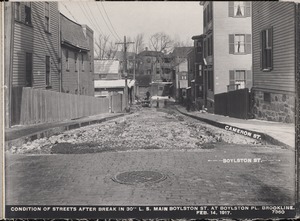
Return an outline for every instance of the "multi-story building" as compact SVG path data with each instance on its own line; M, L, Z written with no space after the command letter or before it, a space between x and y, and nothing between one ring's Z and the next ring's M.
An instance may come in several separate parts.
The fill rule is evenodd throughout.
M196 35L198 36L193 36L192 39L194 42L194 46L192 50L188 53L188 84L190 88L191 86L191 94L190 92L191 100L198 106L196 107L201 108L203 104L204 106L203 79L202 69L203 65L203 55L202 57L203 49L202 47L203 43L203 35Z
M62 92L76 94L87 95L94 96L94 84L93 80L94 76L94 71L93 38L93 31L87 26L78 24L61 14L60 16L61 38L61 42L62 77L61 82Z
M138 60L139 60L138 70L136 74L139 75L150 75L152 81L162 81L162 70L163 54L162 52L154 51L149 51L146 47L146 49L138 54L137 59Z
M175 47L171 55L172 57L172 63L174 71L173 82L173 95L175 95L175 99L179 101L183 101L187 96L187 90L191 88L188 88L188 54L192 51L193 47Z
M207 108L213 112L214 108L214 95L232 90L252 87L252 55L251 50L252 46L251 25L251 2L235 1L226 2L204 1L199 2L203 7L203 26L204 40L203 45L204 67L203 71L205 86L204 90L207 101Z
M295 77L299 70L300 45L299 38L299 7L296 3L290 2L253 2L252 7L253 23L252 27L253 39L253 87L254 103L253 112L256 118L266 120L276 121L290 123L295 121Z
M5 46L5 79L6 97L5 101L6 109L6 117L5 121L7 127L20 123L22 108L22 103L26 102L22 97L24 88L42 89L60 92L60 59L59 52L60 48L59 41L59 11L57 2L7 2L5 5L5 11L4 15L5 23Z
M28 87L59 91L60 89L60 83L59 42L59 19L58 2L14 2L12 5L14 12L13 37L13 60L12 79L11 83L12 87Z

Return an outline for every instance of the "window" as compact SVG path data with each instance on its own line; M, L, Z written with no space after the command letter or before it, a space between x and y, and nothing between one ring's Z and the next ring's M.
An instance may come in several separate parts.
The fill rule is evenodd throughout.
M271 94L267 92L264 92L263 97L264 97L264 101L267 102L271 102Z
M238 17L236 18L243 17L250 17L251 7L251 2L243 1L232 1L228 3L229 5L229 17Z
M243 2L235 1L234 4L234 16L245 16L245 2Z
M202 48L201 49L202 46L202 45L200 41L197 41L196 45L197 49L197 53L201 53L203 51L201 50Z
M50 56L46 56L46 86L50 86L51 81L50 76Z
M212 55L213 48L212 47L212 34L209 38L208 36L207 44L207 48L208 50L207 55L210 56Z
M238 89L242 89L245 88L245 81L246 83L245 74L245 70L236 70L235 73L235 84L239 85L238 86Z
M15 19L19 21L21 21L21 15L20 2L16 2L15 7Z
M251 34L230 34L229 37L229 54L251 54Z
M31 3L29 2L24 2L25 6L25 24L29 24L29 25L33 24L31 22Z
M234 90L246 88L250 89L252 86L252 72L249 70L230 70L229 73L229 90Z
M213 83L214 78L213 75L213 71L212 70L208 70L207 73L208 77L207 75L208 79L208 90L209 90L213 91L213 87L214 81Z
M208 22L209 23L212 19L212 2L210 1L208 5L208 13L207 17L208 15L208 20L207 18Z
M89 55L90 67L90 72L92 72L92 60L91 55Z
M234 36L234 52L237 53L244 53L245 51L245 35L238 34Z
M107 79L107 74L99 74L99 78L102 79Z
M65 52L66 56L66 69L68 72L69 68L69 52L66 48Z
M273 66L273 27L266 29L261 32L261 66L262 70L271 70Z
M26 61L25 66L26 64L25 71L26 69L25 74L25 87L32 87L33 85L33 81L32 64L32 53L26 53Z
M75 68L75 72L79 71L78 70L78 54L76 53L74 54Z
M50 9L49 2L45 2L45 31L50 32L50 25L49 21L50 13L49 14Z
M203 50L204 56L203 54L204 58L207 57L207 39L204 40Z
M82 66L82 70L84 73L84 56L85 55L81 54L81 59L82 63L81 61L82 65L80 66Z
M159 69L156 69L156 74L159 75L160 73Z

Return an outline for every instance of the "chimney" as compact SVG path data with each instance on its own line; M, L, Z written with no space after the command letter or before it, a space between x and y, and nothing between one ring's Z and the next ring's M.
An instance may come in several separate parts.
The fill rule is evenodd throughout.
M148 47L145 47L145 51L148 51Z

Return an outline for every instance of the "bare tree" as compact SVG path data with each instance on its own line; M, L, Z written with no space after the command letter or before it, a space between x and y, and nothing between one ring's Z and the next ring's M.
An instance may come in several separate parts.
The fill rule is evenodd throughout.
M134 51L134 47L133 44L127 44L127 49L126 47L127 52L133 52ZM126 41L128 42L132 42L132 38L130 37L131 36L127 37Z
M107 47L109 44L109 35L99 35L99 36L98 40L95 40L95 46L96 58L101 59L102 59L106 58L107 48Z
M119 47L118 43L117 45L113 42L111 41L109 44L109 45L106 52L106 58L109 59L114 59L116 55L117 50L118 52L118 45Z
M175 35L173 42L172 49L173 47L173 51L175 47L188 47L192 46L193 41L189 38L187 38L185 42L181 40L179 36L177 35Z
M138 34L134 39L135 44L134 47L134 53L138 54L138 53L142 51L144 47L144 34L142 33Z
M161 52L165 50L169 50L172 46L173 42L174 41L170 38L171 37L163 32L159 32L154 34L150 37L149 43L150 49L156 51Z

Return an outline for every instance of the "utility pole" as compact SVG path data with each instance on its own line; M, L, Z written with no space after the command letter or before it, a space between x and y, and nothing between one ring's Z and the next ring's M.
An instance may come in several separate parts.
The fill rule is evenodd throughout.
M127 53L126 55L127 49L127 44L132 44L135 42L126 42L126 36L124 36L124 42L114 43L117 44L123 44L124 56L123 61L124 59L123 64L123 74L125 77L125 88L124 92L125 96L125 109L127 112L128 108L128 89L127 76L128 78L127 73Z
M136 78L136 63L137 61L141 61L141 59L137 59L136 56L136 54L134 54L134 59L128 59L129 61L133 61L134 64L133 69L133 79L135 82ZM135 99L136 92L136 88L135 83L133 89L133 95Z

